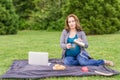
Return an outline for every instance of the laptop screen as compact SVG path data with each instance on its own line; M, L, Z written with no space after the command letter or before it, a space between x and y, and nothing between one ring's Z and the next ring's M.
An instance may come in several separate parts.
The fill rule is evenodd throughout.
M32 65L44 65L48 66L48 52L29 52L28 55L28 63Z

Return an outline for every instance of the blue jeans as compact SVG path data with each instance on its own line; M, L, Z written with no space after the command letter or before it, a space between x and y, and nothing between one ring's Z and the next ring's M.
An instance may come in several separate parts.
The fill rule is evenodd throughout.
M99 60L89 59L84 57L79 54L80 55L75 56L77 57L66 56L64 59L64 63L65 65L74 66L79 66L77 65L84 66L96 66L103 65L104 64L104 60Z

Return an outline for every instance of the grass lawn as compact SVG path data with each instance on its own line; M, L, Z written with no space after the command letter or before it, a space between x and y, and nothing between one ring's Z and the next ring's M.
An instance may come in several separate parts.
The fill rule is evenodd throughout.
M49 58L61 58L61 49L59 45L59 41L61 33L62 32L57 32L39 31L21 31L16 35L0 35L0 75L4 74L8 69L12 63L14 61L12 60L17 60L28 59L28 52L31 51L42 51L49 52ZM97 35L91 35L87 36L88 41L89 43L89 47L87 50L93 58L98 59L102 59L111 60L114 62L115 66L110 68L120 71L120 57L119 59L120 53L120 33L116 33L116 34ZM109 77L99 76L80 77L59 77L47 78L43 80L119 80L120 76L120 75L116 75L116 76Z

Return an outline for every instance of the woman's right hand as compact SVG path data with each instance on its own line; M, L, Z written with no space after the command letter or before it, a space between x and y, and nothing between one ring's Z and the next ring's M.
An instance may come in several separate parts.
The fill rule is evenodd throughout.
M67 45L66 43L66 48L69 49L71 48L71 44L69 42Z

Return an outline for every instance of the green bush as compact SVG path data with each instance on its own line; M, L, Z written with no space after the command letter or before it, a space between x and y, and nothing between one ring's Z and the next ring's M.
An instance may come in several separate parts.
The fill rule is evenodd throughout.
M72 1L74 0L68 0L68 3L65 5L64 6L62 10L63 11L63 15L67 16L68 14L73 13L77 15L80 19L81 25L82 25L84 30L85 30L87 34L102 34L113 33L120 30L120 14L119 16L120 10L120 2L119 4L118 0L85 0L81 1L77 0Z
M16 34L17 33L18 21L18 17L15 13L15 9L14 8L11 0L1 0L0 3L0 33L1 35L12 34Z
M33 10L34 12L35 6L33 3L33 0L13 0L13 4L16 10L17 15L19 15L19 30L30 29L32 29L30 28L34 25L33 24L35 21L30 20L33 19L31 17ZM31 23L31 21L32 21L32 22Z
M61 8L62 2L59 1L61 0L50 0L52 1L44 0L13 0L14 6L15 4L16 11L20 18L20 22L19 25L20 25L19 29L21 30L26 29L41 30L60 30L61 27L57 27L62 24L61 23L57 23L57 22L61 21L57 19L60 19L62 17Z
M118 0L48 0L13 0L14 5L16 9L16 12L19 16L20 17L19 22L19 29L21 30L25 29L42 30L57 30L61 31L64 27L65 18L70 14L73 13L77 15L79 17L80 21L81 24L83 28L87 34L107 34L116 32L120 30L120 14L119 16L120 10L120 1ZM2 29L4 29L3 27Z

